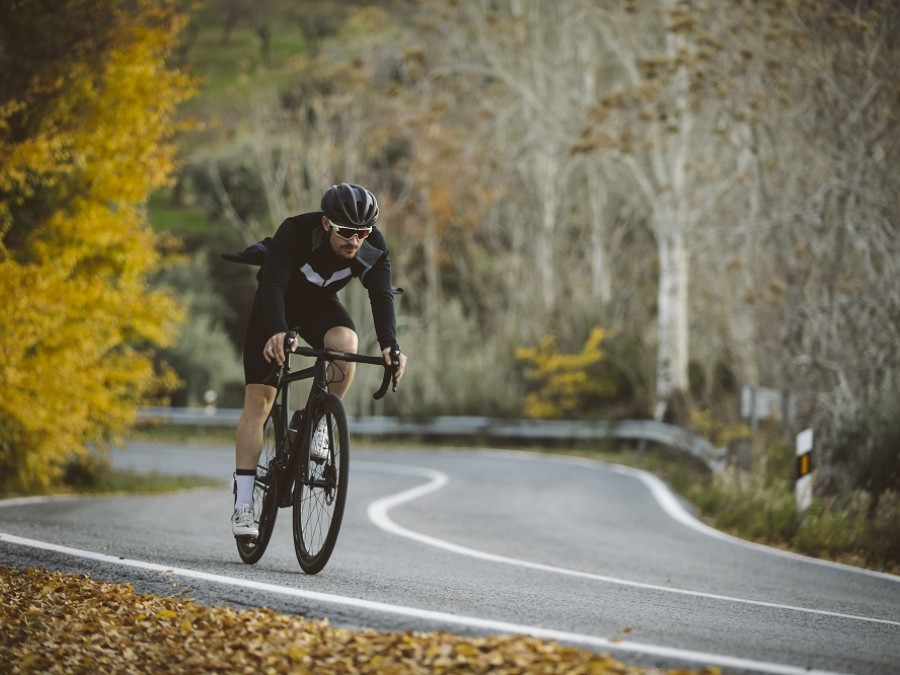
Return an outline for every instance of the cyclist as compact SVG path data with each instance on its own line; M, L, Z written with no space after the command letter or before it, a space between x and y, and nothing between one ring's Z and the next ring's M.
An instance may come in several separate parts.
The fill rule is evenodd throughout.
M275 398L276 388L263 383L275 364L281 365L285 361L284 340L289 327L296 327L300 336L313 347L355 353L359 346L354 323L336 294L356 276L368 291L377 338L386 362L390 365L397 361L395 380L402 378L407 360L397 344L391 267L385 238L375 225L379 215L377 200L369 190L357 184L343 183L328 188L321 200L321 210L287 218L266 245L265 256L247 328L243 351L245 378L245 399L236 434L236 468L234 478L235 503L232 518L232 531L235 536L254 536L258 534L251 505L255 472L261 450L264 424ZM334 378L328 390L342 398L353 381L356 364L334 361Z

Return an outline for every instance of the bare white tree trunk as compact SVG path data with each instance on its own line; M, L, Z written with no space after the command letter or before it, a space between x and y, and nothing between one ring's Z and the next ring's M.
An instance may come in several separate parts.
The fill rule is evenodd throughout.
M688 386L688 307L689 257L683 225L679 221L677 209L671 207L656 215L656 234L659 257L658 316L658 333L655 419L662 419L675 390L687 391Z
M609 304L612 299L612 280L606 226L608 191L602 178L599 164L589 160L586 164L587 187L590 223L590 255L591 291L593 299L603 305Z

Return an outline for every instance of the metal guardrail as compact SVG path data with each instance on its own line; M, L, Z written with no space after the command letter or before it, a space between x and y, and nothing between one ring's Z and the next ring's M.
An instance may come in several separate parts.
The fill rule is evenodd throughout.
M724 464L726 450L715 447L706 440L679 427L651 420L589 421L511 420L485 417L443 416L419 419L374 416L350 418L349 422L354 433L368 436L441 438L468 437L490 440L527 441L585 441L610 439L648 441L692 454L715 470ZM236 427L241 411L236 409L147 407L138 410L138 422L168 426Z
M187 407L176 408L172 407L159 407L151 406L139 408L137 414L138 422L163 426L233 427L237 425L241 413L241 409L235 409Z

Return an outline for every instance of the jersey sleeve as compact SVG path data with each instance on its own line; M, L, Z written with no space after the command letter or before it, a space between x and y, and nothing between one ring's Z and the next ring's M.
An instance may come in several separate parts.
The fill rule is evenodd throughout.
M269 336L288 331L284 297L290 278L292 265L291 252L297 250L296 229L289 220L285 220L277 230L267 250L261 273L259 291L265 328Z
M368 292L372 311L375 330L380 347L384 349L397 344L396 333L396 321L394 301L394 288L392 282L392 273L389 252L382 236L380 237L379 248L383 248L383 253L362 277L362 281Z

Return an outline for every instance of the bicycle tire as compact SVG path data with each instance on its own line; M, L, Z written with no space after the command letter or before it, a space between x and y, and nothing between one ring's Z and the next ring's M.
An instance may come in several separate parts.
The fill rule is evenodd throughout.
M306 574L315 574L322 570L333 552L341 526L348 487L349 457L349 434L346 414L341 400L333 393L318 400L311 422L307 427L294 489L292 518L295 550L299 564ZM321 419L325 420L328 444L328 457L322 462L310 457L310 447L316 440L316 429Z
M239 537L235 539L240 557L244 563L254 564L260 560L270 541L278 511L278 489L276 476L277 470L275 466L277 459L277 438L276 427L280 419L280 406L276 404L266 421L263 433L263 443L253 488L253 503L254 517L258 530L258 537Z

